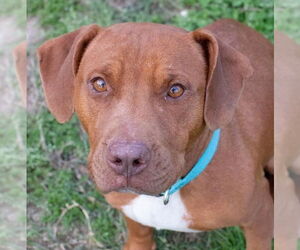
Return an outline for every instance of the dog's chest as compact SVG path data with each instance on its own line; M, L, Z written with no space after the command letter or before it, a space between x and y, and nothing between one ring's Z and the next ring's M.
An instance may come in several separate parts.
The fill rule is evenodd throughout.
M163 204L163 197L155 197L143 195L140 195L128 204L122 207L122 211L124 212L127 217L144 225L153 227L157 229L164 229L177 231L188 232L196 232L188 227L190 223L189 219L189 215L184 204L181 199L179 192L177 192L171 195L169 203L166 205Z

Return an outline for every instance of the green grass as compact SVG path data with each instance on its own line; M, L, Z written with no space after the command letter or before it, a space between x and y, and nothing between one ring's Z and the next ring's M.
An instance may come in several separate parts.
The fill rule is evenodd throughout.
M6 249L23 249L25 240L25 230L26 214L25 210L26 204L26 190L25 186L26 180L26 162L25 143L26 115L23 109L18 109L9 115L1 113L0 128L1 128L0 137L0 189L0 245Z
M13 67L11 66L13 62L11 52L16 44L12 42L1 41L0 56L0 61L1 65L0 70L1 81L0 88L1 95L0 112L0 202L0 249L24 249L26 238L25 233L26 213L25 209L26 205L26 113L24 108L21 104L19 88ZM18 22L14 16L9 16L12 22ZM6 16L1 20L4 20L8 17Z
M94 0L86 1L71 0L67 1L53 0L49 1L45 0L30 0L28 3L28 12L29 16L38 16L42 26L47 27L47 37L54 37L70 31L87 24L96 23L103 26L107 26L116 23L129 21L140 22L153 22L171 24L184 28L188 30L192 30L210 23L220 18L233 18L250 26L259 31L272 41L273 37L273 2L268 0L238 0L234 1L228 0L152 0L146 0L136 1L136 3L120 9L114 7L110 4L117 1L98 1ZM188 15L184 16L179 13L183 10L186 10Z
M119 213L111 208L97 191L87 176L85 168L88 146L86 138L80 127L76 117L64 125L58 124L40 102L35 106L43 106L28 115L28 134L27 138L28 158L28 249L57 249L61 243L68 249L100 249L99 244L104 249L119 249L126 238L126 232L123 219ZM124 6L116 5L117 1L79 0L62 1L58 0L28 0L28 17L37 17L46 34L46 39L68 32L90 23L97 23L103 26L107 26L114 23L130 21L166 23L178 26L190 30L196 29L222 17L231 17L247 24L261 32L269 39L273 41L273 22L272 1L244 0L231 1L217 0L210 1L206 0L153 0L149 1L143 0L138 1L130 0L124 1ZM245 248L244 238L240 229L234 227L198 234L189 234L161 231L155 233L158 249L166 250L203 249L236 250ZM34 72L35 88L41 89L39 79ZM88 223L95 234L94 238L88 236ZM69 210L65 208L78 203L81 207L75 206ZM88 214L89 219L84 215L84 211ZM186 11L186 16L182 15L182 11Z
M8 1L4 0L0 0L0 7L1 5L0 12L0 17L5 17L14 18L19 26L20 27L24 29L25 29L26 25L26 1L24 0L12 0Z
M299 27L300 19L300 3L299 1L291 0L282 1L278 0L275 0L275 28L284 32L299 43L300 43L300 31Z

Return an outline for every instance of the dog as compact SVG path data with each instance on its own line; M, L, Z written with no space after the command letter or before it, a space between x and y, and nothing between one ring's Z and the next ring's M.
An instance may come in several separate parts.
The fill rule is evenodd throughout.
M90 151L88 158L88 169L93 180L108 202L124 214L128 230L128 239L124 246L126 250L155 249L156 245L153 239L153 228L190 232L203 231L238 225L243 229L248 249L270 249L273 235L273 208L272 185L266 176L273 176L273 87L273 45L256 31L234 20L223 19L191 32L173 26L149 23L122 23L103 28L95 24L89 25L45 42L38 49L40 73L47 104L50 111L60 123L67 122L75 111L89 137Z
M285 249L290 250L297 249L297 238L299 238L300 226L300 177L300 100L299 96L300 90L300 78L299 74L300 56L300 46L288 37L282 32L276 31L275 34L275 95L275 191L275 250Z

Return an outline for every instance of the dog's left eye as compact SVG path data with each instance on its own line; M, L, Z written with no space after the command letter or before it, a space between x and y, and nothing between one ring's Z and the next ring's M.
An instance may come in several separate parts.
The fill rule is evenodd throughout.
M99 92L103 92L107 91L107 84L102 78L98 77L94 78L91 81L92 86L95 91Z
M177 98L183 95L183 94L185 90L184 86L183 86L180 84L176 84L172 85L168 92L168 96L172 98Z

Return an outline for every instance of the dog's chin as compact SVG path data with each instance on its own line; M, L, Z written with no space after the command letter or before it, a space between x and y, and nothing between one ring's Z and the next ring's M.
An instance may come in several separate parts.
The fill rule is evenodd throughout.
M155 192L136 188L125 186L123 187L108 188L102 189L99 188L99 189L103 194L107 194L111 192L131 193L139 195L159 196L161 192L153 191Z
M138 176L132 176L131 178L127 178L123 176L114 175L114 176L103 178L94 178L93 180L97 187L97 188L101 193L106 194L112 192L124 192L137 194L141 194L153 196L158 196L162 193L166 191L174 182L170 179L158 183L156 182L147 181L146 178L138 178Z
M139 195L140 195L159 196L162 191L161 192L156 190L147 189L146 187L141 188L133 187L125 185L118 185L110 186L110 187L106 185L107 186L103 185L104 186L97 185L99 191L104 194L107 194L111 192L112 192L131 193Z
M122 188L114 191L125 193L131 193L139 195L158 196L159 196L160 193L154 192L150 192L152 191L148 192L140 189L129 187L124 187L126 188Z

